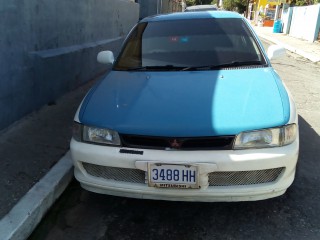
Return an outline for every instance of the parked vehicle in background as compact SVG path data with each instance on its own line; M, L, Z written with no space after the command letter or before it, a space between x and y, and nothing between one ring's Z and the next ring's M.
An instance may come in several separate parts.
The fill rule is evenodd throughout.
M195 6L190 6L185 9L185 12L189 12L202 11L213 11L218 10L217 6L215 5L193 5Z
M270 198L282 195L292 183L294 179L299 150L299 139L297 111L292 97L270 63L270 59L283 55L284 49L274 45L269 48L267 54L247 20L237 13L220 11L192 13L178 13L154 16L143 19L135 26L126 39L119 56L115 61L112 51L103 51L98 54L98 62L113 64L111 72L90 90L77 111L74 121L74 133L71 143L71 153L75 168L75 176L83 188L94 192L120 196L139 198L184 201L250 201Z

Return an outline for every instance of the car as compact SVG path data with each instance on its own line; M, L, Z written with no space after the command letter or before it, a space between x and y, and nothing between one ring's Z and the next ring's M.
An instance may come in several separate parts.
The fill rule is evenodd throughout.
M297 112L293 98L287 88L271 65L270 60L282 56L286 50L273 44L266 53L259 39L247 20L237 13L225 11L191 13L174 13L147 17L136 24L126 38L118 57L108 50L100 52L97 57L99 63L112 64L112 68L106 76L96 83L84 98L75 115L73 134L70 146L74 167L74 175L83 188L93 192L117 196L145 199L206 202L249 201L266 199L283 195L294 180L299 151L299 137Z
M213 11L218 10L217 6L215 5L196 5L187 7L186 8L184 12L188 12L203 11Z

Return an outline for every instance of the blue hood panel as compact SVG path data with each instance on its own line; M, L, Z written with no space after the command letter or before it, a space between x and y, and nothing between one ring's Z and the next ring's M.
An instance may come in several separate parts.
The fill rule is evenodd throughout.
M79 116L80 122L87 125L107 128L115 130L121 133L141 135L176 137L231 135L237 134L242 131L273 127L283 125L289 121L290 109L288 96L281 82L274 73L272 68L257 68L253 69L210 71L176 72L134 72L112 71L87 96L82 105Z

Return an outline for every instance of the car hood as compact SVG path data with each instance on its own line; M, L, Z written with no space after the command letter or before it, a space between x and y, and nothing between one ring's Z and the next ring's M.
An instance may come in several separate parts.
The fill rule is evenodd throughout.
M90 91L84 100L79 113L80 122L87 125L112 129L124 134L176 137L234 135L243 131L274 127L286 124L289 120L290 110L288 95L281 81L274 72L273 68L255 68L253 69L246 69L211 71L138 72L112 71Z

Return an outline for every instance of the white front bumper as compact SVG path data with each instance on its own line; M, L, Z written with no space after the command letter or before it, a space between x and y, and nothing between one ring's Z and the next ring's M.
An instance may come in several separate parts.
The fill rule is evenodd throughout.
M143 152L143 154L128 154L119 152L121 148L117 147L102 146L78 142L72 139L71 144L71 152L75 167L75 177L85 189L95 192L119 196L149 199L169 200L180 201L205 201L209 202L220 201L245 201L265 199L278 196L284 193L294 180L295 172L299 149L299 139L287 146L283 147L264 149L240 150L200 151L171 151L157 150L135 149ZM187 164L198 165L200 170L200 189L173 189L148 187L148 183L136 183L112 180L93 176L88 174L84 168L82 162L96 165L119 168L139 169L147 172L147 163L151 161L164 163ZM280 168L282 167L286 168L275 181L268 183L246 185L226 186L208 186L208 172L248 171Z

